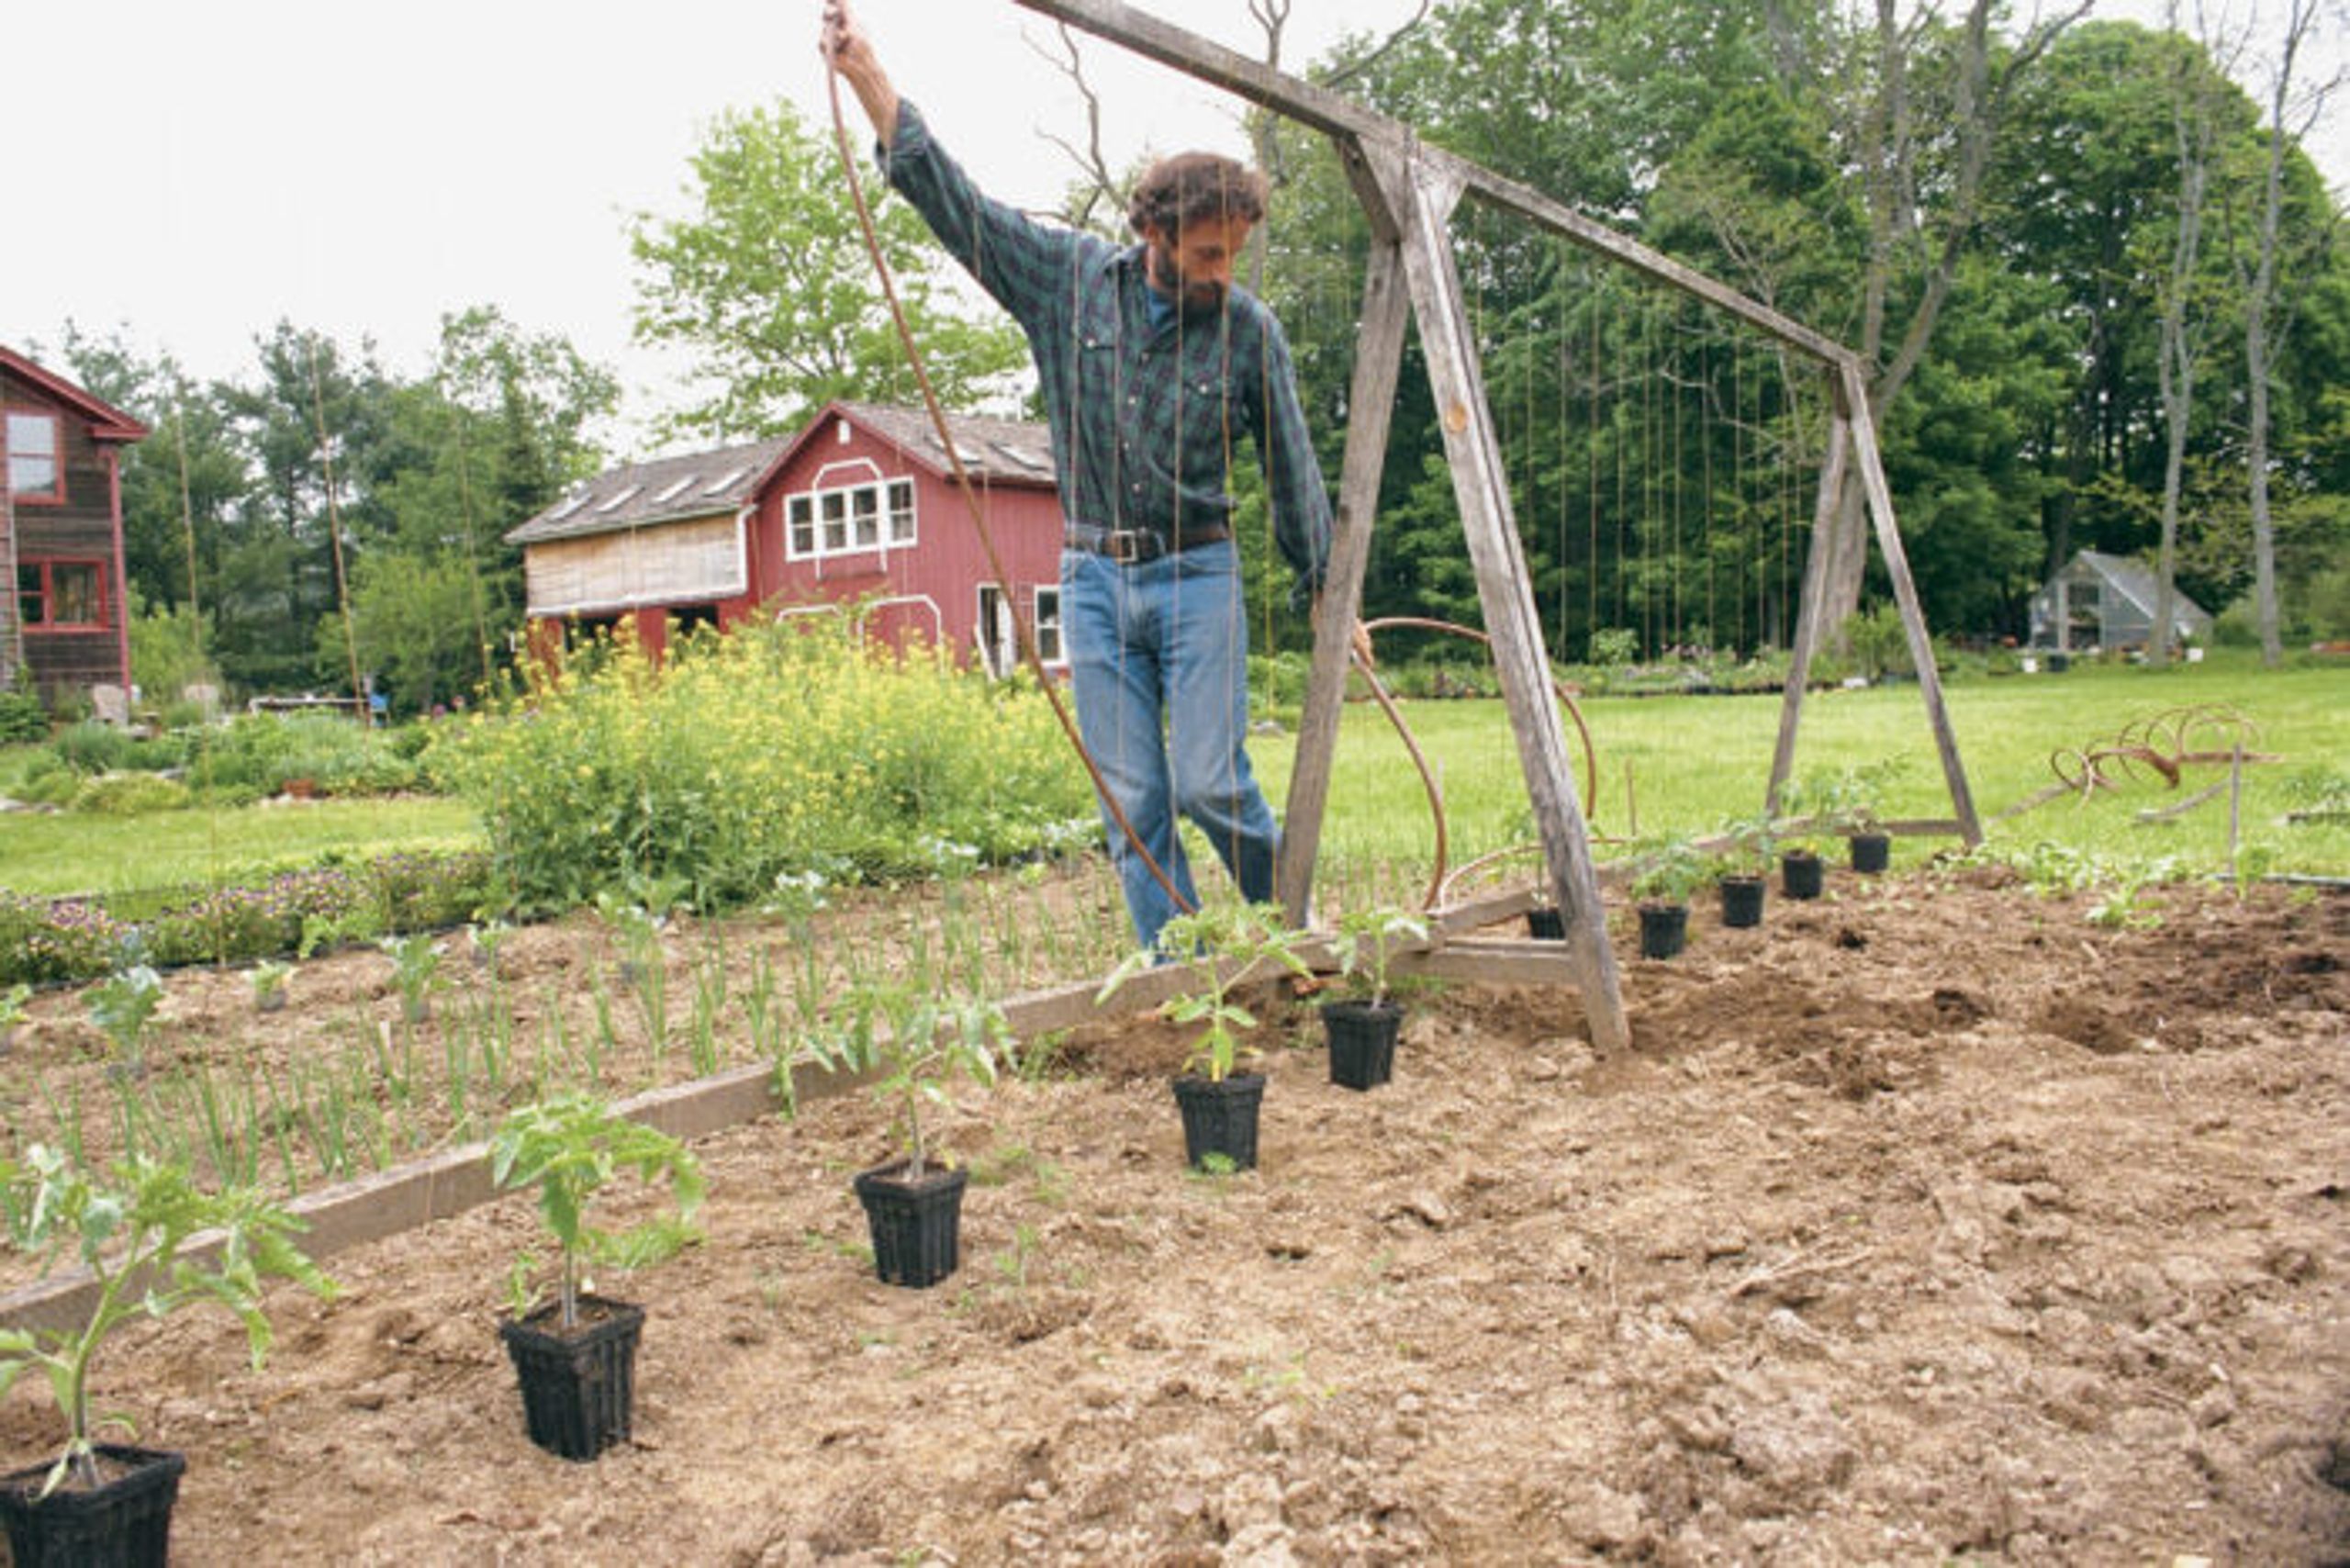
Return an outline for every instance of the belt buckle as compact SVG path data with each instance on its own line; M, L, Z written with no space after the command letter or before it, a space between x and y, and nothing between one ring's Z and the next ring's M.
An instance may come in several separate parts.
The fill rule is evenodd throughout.
M1143 530L1113 530L1104 536L1102 554L1122 566L1135 564L1150 558L1147 552L1151 543L1151 536Z

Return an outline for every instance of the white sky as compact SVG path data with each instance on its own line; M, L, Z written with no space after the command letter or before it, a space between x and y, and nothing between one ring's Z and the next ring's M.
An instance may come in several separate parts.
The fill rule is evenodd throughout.
M623 225L632 212L682 213L688 158L721 109L789 96L815 125L829 127L822 68L815 53L820 0L674 0L652 8L550 5L542 0L409 0L398 6L318 6L314 0L125 0L97 12L56 4L12 6L0 108L19 129L8 155L11 232L0 289L0 342L55 348L69 317L86 331L121 330L136 349L169 353L197 377L248 377L257 364L252 343L282 317L349 343L372 336L388 370L410 376L428 367L442 312L493 302L527 330L557 332L623 376L623 422L638 426L675 396L677 365L628 342L632 286ZM1051 24L1008 0L866 0L860 10L895 78L991 192L1027 205L1050 206L1074 171L1040 131L1082 135L1077 95L1024 39L1052 44ZM1233 99L1091 39L1088 73L1106 95L1104 140L1114 168L1151 147L1244 150ZM1342 32L1387 28L1412 12L1412 0L1295 0L1284 57L1292 66L1318 57ZM1262 41L1243 0L1143 0L1144 6L1254 56ZM2333 106L2317 156L2336 188L2350 185L2350 101ZM2105 0L2099 12L2160 22L2162 0ZM862 117L843 95L862 149Z

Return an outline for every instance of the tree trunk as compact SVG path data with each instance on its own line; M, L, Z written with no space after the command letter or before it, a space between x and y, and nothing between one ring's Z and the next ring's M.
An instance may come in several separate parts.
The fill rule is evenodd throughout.
M2298 51L2315 17L2316 0L2290 0L2282 55L2271 88L2268 155L2255 267L2246 304L2245 353L2249 397L2247 414L2246 460L2255 559L2255 603L2264 666L2274 668L2281 662L2281 640L2275 566L2274 530L2268 484L2270 409L2268 327L2281 223L2282 171L2288 137L2287 114Z
M2175 633L2177 547L2185 454L2192 411L2199 347L2188 319L2199 257L2199 237L2210 158L2212 112L2193 60L2182 59L2173 106L2180 178L2177 229L2168 282L2161 301L2158 382L2167 436L2153 624L2149 631L2147 655L2157 666L2169 663ZM2166 7L2170 29L2179 31L2177 0ZM2210 53L2210 39L2199 39L2201 54Z
M1869 207L1870 244L1863 291L1862 358L1873 370L1868 392L1872 423L1882 431L1886 412L1927 352L1962 257L1979 219L1979 200L2001 111L2015 83L2065 29L2088 10L2087 0L2031 28L1994 74L1990 67L1991 0L1970 0L1963 24L1951 109L1960 151L1944 207L1930 237L1919 207L1909 46L1912 39L1897 20L1895 0L1874 0L1879 88L1862 116L1860 140L1863 195ZM1867 554L1869 530L1856 476L1848 475L1827 556L1818 607L1826 643L1842 652L1841 626L1858 609ZM1897 255L1924 249L1922 287L1890 362L1886 360L1886 310Z

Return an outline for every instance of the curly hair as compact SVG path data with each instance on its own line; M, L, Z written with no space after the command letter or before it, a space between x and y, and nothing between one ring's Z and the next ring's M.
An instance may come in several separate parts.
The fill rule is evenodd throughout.
M1178 239L1186 224L1205 218L1239 218L1254 224L1263 218L1267 186L1264 176L1230 158L1210 152L1193 151L1166 157L1150 165L1136 186L1128 206L1129 223L1138 235L1156 226L1170 240Z

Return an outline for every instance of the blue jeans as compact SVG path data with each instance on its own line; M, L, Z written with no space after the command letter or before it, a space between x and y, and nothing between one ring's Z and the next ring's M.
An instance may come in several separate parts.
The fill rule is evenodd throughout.
M1091 552L1065 549L1061 556L1062 608L1079 725L1084 743L1135 831L1187 905L1200 902L1176 827L1178 813L1195 823L1221 857L1245 899L1260 902L1272 898L1280 832L1245 754L1247 633L1237 550L1225 541L1127 566ZM1137 939L1148 948L1178 908L1104 806L1101 815Z

